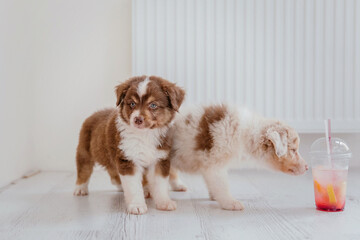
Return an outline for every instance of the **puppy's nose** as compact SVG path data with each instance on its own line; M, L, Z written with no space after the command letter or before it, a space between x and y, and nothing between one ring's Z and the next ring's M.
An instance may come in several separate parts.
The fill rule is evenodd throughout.
M142 124L144 120L143 117L135 117L134 122L136 123L134 124L141 125Z

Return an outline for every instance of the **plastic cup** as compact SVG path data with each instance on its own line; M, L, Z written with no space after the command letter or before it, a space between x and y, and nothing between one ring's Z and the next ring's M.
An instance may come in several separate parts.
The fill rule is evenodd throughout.
M342 139L336 138L332 138L330 143L331 149L331 154L328 153L326 143L326 138L318 138L312 145L310 154L312 166L313 181L314 185L315 205L318 210L333 212L338 211L343 211L345 206L346 192L347 180L349 161L351 158L351 152L347 144Z

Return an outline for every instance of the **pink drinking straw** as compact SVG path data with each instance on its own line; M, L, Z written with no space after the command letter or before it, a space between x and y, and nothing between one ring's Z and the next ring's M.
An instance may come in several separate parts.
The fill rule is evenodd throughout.
M326 142L327 148L327 152L329 156L328 158L329 160L329 165L333 167L333 165L331 155L332 150L331 141L331 120L329 119L325 120L324 119L325 128Z

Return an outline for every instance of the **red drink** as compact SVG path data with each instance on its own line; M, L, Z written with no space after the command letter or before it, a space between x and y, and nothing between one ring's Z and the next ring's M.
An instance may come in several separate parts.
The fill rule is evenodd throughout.
M316 206L318 210L327 211L342 211L345 205L346 191L346 184L348 169L333 169L317 167L312 170L313 174L315 199Z
M330 129L327 128L327 137L318 139L312 144L310 153L312 164L312 168L314 184L315 202L318 210L333 212L344 210L346 194L347 177L349 164L352 154L347 144L342 139L330 137Z

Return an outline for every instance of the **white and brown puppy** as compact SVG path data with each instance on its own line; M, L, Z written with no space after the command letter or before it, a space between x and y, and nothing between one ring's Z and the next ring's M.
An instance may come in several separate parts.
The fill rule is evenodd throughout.
M88 183L95 163L98 163L106 168L111 178L112 183L123 189L128 212L132 214L142 214L147 211L142 184L143 176L147 179L151 195L158 209L163 210L176 210L176 203L170 199L168 191L168 179L170 167L169 155L171 147L171 139L169 139L168 132L176 113L184 98L184 91L176 85L161 78L153 76L143 76L132 78L116 87L117 103L117 108L104 110L95 113L85 120L81 128L76 158L77 168L77 180L74 195L88 195Z
M303 174L308 168L306 162L301 157L298 152L299 144L299 137L295 130L281 122L261 117L244 109L240 111L231 108L225 105L214 105L206 107L194 107L183 111L176 117L173 129L173 142L171 154L171 162L170 183L173 189L177 190L186 188L177 176L176 169L190 173L198 173L202 174L207 185L209 193L211 199L216 199L223 209L232 210L242 210L243 206L240 201L233 198L229 191L227 175L227 168L232 157L242 161L250 160L252 162L257 162L261 166L293 175Z

